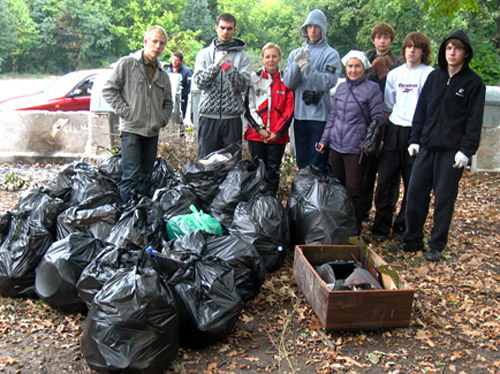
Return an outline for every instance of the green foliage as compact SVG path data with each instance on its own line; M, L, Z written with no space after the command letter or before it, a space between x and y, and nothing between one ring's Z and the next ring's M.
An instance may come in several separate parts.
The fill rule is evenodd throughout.
M377 22L384 21L393 25L397 33L391 49L398 55L403 38L408 32L418 30L427 34L432 42L434 66L436 62L437 49L444 37L452 30L461 28L467 31L475 50L472 66L488 84L497 84L499 79L500 33L500 8L496 0L318 0L314 3L304 0L56 0L0 0L0 67L3 72L64 73L74 69L106 66L120 57L143 47L144 30L155 24L162 25L170 36L164 57L168 59L174 51L181 50L186 57L186 63L192 66L197 52L214 38L215 17L222 12L230 12L237 17L237 37L245 41L254 68L260 66L260 50L269 40L282 46L284 67L289 51L303 44L298 31L312 8L319 8L326 14L328 25L327 40L342 56L353 48L364 50L373 48L370 38L371 29Z
M482 77L486 85L500 85L500 60L499 51L494 49L494 47L490 44L483 44L474 48L474 56L470 64L471 68Z
M7 7L5 1L6 0L0 0L0 71L3 71L2 66L5 60L9 56L9 51L13 49L15 43L12 38L12 35L15 35L17 27L15 23L15 18Z
M29 54L33 45L33 39L36 39L37 32L36 25L31 18L29 9L22 0L2 0L0 8L3 8L1 18L5 22L0 28L0 35L2 35L0 42L0 64L5 58L5 67L9 70L17 70L16 68L22 65L23 56Z
M179 32L170 36L164 54L166 59L170 59L170 58L174 52L179 51L183 53L184 57L184 64L189 67L193 67L197 54L204 46L201 42L197 40L197 36L200 32L195 32L188 30L190 31Z
M478 4L481 0L419 0L422 2L423 8L426 12L434 14L436 16L446 16L450 18L460 11L474 12L478 10ZM407 5L415 0L401 0L401 4Z
M199 32L198 36L200 41L206 46L216 35L214 30L215 20L212 16L208 8L208 4L206 0L188 0L179 16L179 22L180 26L183 31L188 30Z

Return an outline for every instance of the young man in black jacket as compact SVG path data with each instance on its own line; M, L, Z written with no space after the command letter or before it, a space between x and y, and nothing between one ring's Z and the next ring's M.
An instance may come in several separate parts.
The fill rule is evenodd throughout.
M410 180L406 210L406 228L400 248L409 251L423 250L423 227L428 213L431 189L435 196L434 217L434 224L429 242L429 248L425 256L429 261L438 261L447 244L449 228L451 223L459 184L464 168L479 147L483 118L485 98L485 86L482 78L470 69L469 64L473 56L473 51L468 37L464 31L458 30L449 35L440 46L438 57L439 69L434 70L428 77L418 101L412 125L408 151L411 156L417 156Z

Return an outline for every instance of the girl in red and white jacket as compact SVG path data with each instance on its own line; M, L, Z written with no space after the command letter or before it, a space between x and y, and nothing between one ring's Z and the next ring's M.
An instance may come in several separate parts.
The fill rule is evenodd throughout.
M279 64L281 60L281 50L279 46L273 43L267 43L262 49L262 61L264 66L256 72L252 72L247 100L247 109L245 114L248 124L244 137L248 142L250 152L253 159L262 159L265 164L269 190L276 195L279 186L280 170L281 161L286 145L289 141L288 129L293 118L294 102L293 90L287 88L283 82Z

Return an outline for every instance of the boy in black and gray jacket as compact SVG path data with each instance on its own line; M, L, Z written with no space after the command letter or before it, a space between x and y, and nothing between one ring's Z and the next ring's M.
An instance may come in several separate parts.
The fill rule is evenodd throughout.
M245 43L233 37L236 30L236 19L230 14L224 13L218 16L216 28L217 36L210 45L199 52L196 58L195 70L193 78L196 85L202 92L200 107L200 117L198 133L198 155L200 159L213 152L223 148L235 142L241 142L243 129L241 116L244 112L244 96L249 86L251 70L251 62L248 54L244 51Z
M412 251L424 249L422 231L428 212L431 189L435 195L434 222L426 258L431 261L438 261L447 244L449 228L451 223L460 180L465 166L478 149L483 121L485 97L485 86L482 78L470 69L469 64L473 56L473 51L468 37L464 31L458 30L449 35L441 44L438 56L439 69L434 70L428 77L418 101L412 124L408 151L411 156L417 156L413 169L409 186L406 213L406 230L403 236L402 249Z

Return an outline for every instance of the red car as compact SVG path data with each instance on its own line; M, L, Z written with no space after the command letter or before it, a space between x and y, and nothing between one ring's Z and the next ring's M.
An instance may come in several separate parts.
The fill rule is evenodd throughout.
M71 72L57 79L42 90L38 92L19 96L0 101L0 110L36 110L59 111L88 111L90 107L91 92L96 74L110 69L94 69L90 70L83 70Z

